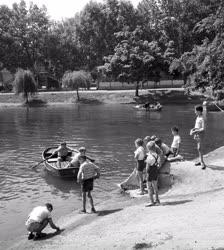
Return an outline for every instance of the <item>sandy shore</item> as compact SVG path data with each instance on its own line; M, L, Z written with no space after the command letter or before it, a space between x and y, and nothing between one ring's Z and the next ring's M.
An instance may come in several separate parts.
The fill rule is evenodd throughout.
M208 249L219 250L224 249L224 209L224 146L206 155L207 170L202 171L199 167L195 167L193 162L187 161L172 164L171 172L175 177L174 185L166 192L160 195L161 199L161 205L153 207L146 207L148 200L147 194L140 198L134 190L131 194L134 198L129 198L125 196L97 206L98 214L78 214L76 211L71 214L61 218L57 223L65 229L60 235L51 234L48 239L37 241L27 241L26 236L24 236L12 243L8 249L42 249L51 250L62 249L66 250L75 249L167 249ZM49 227L46 232L54 232Z

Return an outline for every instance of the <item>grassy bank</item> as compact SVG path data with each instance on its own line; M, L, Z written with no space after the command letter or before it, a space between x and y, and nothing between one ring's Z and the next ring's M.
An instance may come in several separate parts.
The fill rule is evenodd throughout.
M139 91L139 97L135 97L135 90L100 90L80 91L81 103L94 104L108 103L111 104L120 104L143 103L155 99L159 101L163 104L170 103L196 103L201 101L201 95L195 95L187 96L182 88L177 89L164 89L142 90ZM34 104L67 104L76 103L77 101L76 91L61 91L59 92L41 92L37 93L34 97ZM9 105L11 104L16 105L20 105L23 101L22 97L11 93L5 94L0 94L0 101L1 105Z

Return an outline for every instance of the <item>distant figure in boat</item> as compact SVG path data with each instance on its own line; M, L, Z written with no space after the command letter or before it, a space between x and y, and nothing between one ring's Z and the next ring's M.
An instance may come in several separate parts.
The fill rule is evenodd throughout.
M94 164L90 162L87 162L87 157L85 156L80 156L79 158L80 166L79 171L77 177L77 182L81 184L82 198L83 203L83 207L81 211L79 212L86 213L86 192L89 199L91 207L91 211L92 213L96 213L91 192L93 190L93 186L94 180L95 179L100 177L100 169Z
M147 110L149 110L150 106L150 102L148 102L144 104L143 107Z
M48 222L51 227L51 228L57 230L55 231L60 231L60 228L56 226L53 222L51 215L53 208L52 204L48 203L47 203L43 206L39 206L34 208L29 215L27 220L25 224L27 228L28 232L29 230L28 240L34 239L38 239L42 237L46 236L46 234L43 234L42 231L48 224Z
M80 163L79 160L80 156L85 156L86 154L86 149L85 147L81 147L78 149L78 153L75 154L72 158L67 167L71 167L78 168L80 167ZM90 158L86 156L87 160L90 160L91 162L95 162L95 160Z
M195 113L197 117L195 123L195 127L190 130L190 135L192 135L197 144L197 148L199 157L199 162L194 164L197 166L199 166L201 165L203 170L206 169L206 166L204 162L203 155L203 151L205 132L205 121L203 115L203 107L199 105L195 107Z
M61 168L61 162L66 161L71 161L71 157L67 154L69 154L69 152L74 151L74 149L67 147L67 146L66 142L62 142L60 145L52 154L53 155L57 153L58 156L57 161L59 168Z
M141 106L147 110L145 111L149 111L150 109L159 110L163 107L162 106L158 101L152 104L149 103L151 102L148 102L142 105L144 106Z

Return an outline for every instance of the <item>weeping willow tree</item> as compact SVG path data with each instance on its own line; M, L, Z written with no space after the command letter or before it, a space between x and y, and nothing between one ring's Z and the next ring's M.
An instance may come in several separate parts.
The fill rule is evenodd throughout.
M62 87L67 89L76 90L77 96L77 100L80 101L79 90L79 88L85 88L89 89L91 81L90 77L86 72L82 71L76 71L70 72L70 71L65 73L62 79Z
M29 70L24 70L20 69L16 72L15 76L14 85L14 89L16 94L22 94L26 104L30 103L29 102L29 96L30 96L34 95L37 91L37 84L31 71Z

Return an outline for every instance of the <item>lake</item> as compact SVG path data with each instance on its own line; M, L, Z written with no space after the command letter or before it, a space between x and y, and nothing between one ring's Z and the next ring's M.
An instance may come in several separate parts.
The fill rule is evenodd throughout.
M36 171L29 168L41 160L41 153L47 147L58 145L62 141L67 141L68 146L76 148L84 145L91 156L102 169L101 179L97 180L93 196L97 204L118 195L116 183L120 182L130 174L134 167L133 155L134 147L134 140L139 137L144 137L148 135L157 135L170 145L172 141L171 127L175 125L179 127L182 140L181 153L187 160L197 157L195 143L189 135L189 131L194 125L195 118L193 105L166 105L162 112L146 112L133 109L132 105L62 105L39 108L0 108L0 138L1 143L0 152L0 229L0 240L8 240L27 233L24 224L28 214L34 206L50 202L54 205L53 218L57 219L62 216L80 208L81 204L80 187L73 181L63 181L48 175L44 170L44 166L40 165ZM224 144L223 136L224 132L224 113L208 113L207 118L207 134L205 143L206 153Z

